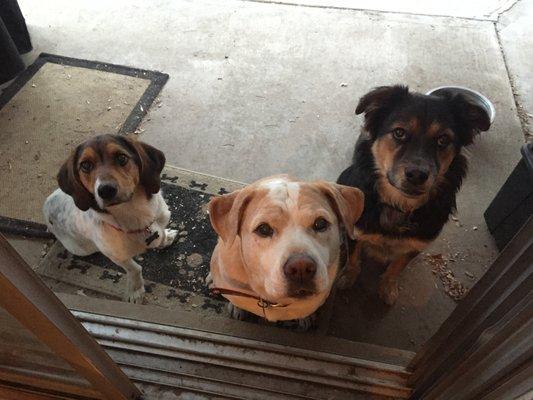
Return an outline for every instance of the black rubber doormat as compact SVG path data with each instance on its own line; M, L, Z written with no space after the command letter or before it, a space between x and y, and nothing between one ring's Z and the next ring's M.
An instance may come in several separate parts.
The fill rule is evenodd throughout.
M0 96L0 125L2 129L0 140L0 180L6 190L0 191L0 231L31 236L47 236L41 213L42 205L45 199L57 186L55 177L60 166L74 147L91 136L102 133L131 133L135 131L167 80L168 74L112 64L65 57L42 53Z

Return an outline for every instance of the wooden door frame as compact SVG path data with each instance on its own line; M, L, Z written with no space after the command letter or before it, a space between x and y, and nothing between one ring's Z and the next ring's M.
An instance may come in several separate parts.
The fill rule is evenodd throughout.
M70 364L79 375L91 383L96 392L101 394L97 397L112 400L131 400L140 398L141 393L122 371L56 296L42 281L31 268L8 242L4 236L0 234L0 305L20 323L36 336L40 342L48 346L51 350Z

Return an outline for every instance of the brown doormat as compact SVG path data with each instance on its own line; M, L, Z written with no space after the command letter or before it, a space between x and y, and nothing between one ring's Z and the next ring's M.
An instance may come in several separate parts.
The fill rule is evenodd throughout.
M101 133L133 133L168 78L166 74L127 67L51 55L42 53L39 58L6 89L0 97L0 180L2 187L0 191L0 231L31 236L47 236L41 210L45 199L57 186L56 175L61 165L75 146L89 137Z

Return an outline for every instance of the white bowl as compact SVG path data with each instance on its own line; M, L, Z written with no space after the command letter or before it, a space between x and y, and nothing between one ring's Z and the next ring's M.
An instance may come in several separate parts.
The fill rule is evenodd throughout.
M459 93L463 95L468 99L485 110L489 116L490 122L492 124L494 120L495 116L495 108L491 101L486 97L480 93L474 90L465 87L455 86L443 86L432 89L425 94L428 95L436 95L438 96L440 92L444 91L452 93Z

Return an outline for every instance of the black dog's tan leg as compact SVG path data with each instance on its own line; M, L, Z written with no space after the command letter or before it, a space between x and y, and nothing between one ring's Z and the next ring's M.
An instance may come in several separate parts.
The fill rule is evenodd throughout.
M418 253L415 252L404 255L389 264L386 270L381 276L378 291L380 297L387 305L393 305L396 301L399 295L398 282L398 277L403 270Z
M342 275L338 280L337 287L342 290L347 289L353 286L360 272L361 268L361 252L362 246L361 242L356 242L351 252L348 257L346 268Z

